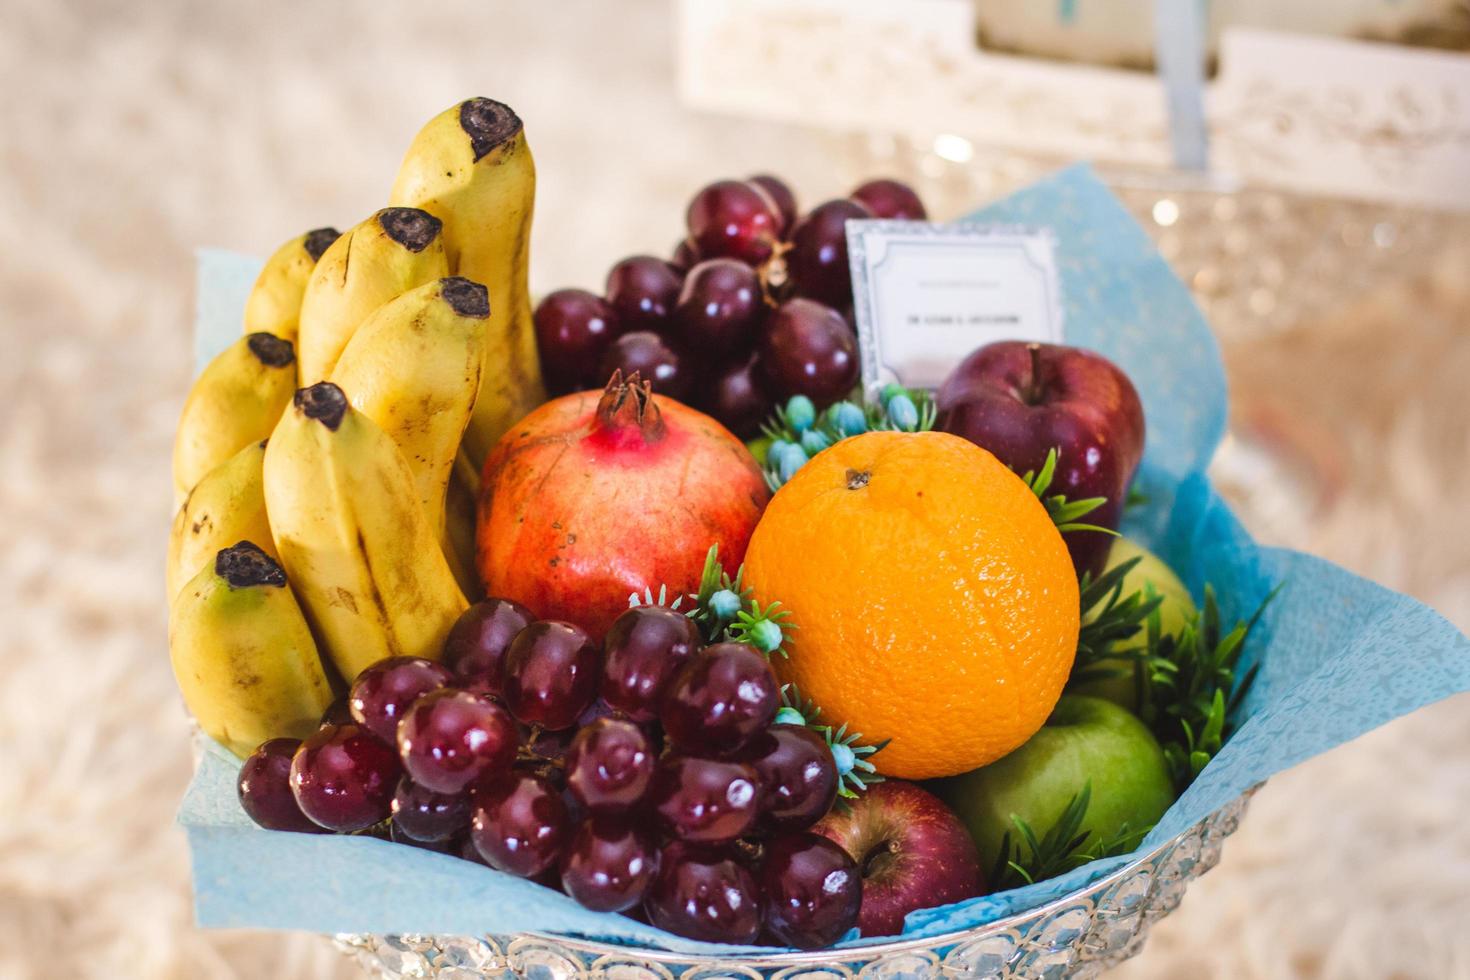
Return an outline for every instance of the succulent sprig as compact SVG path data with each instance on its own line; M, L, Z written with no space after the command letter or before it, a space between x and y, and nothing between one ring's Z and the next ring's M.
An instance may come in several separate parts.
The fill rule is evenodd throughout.
M1086 516L1107 502L1107 497L1086 498L1070 502L1064 494L1047 494L1054 479L1059 459L1059 451L1052 447L1039 471L1027 471L1021 478L1043 504L1059 532L1094 531L1117 537L1119 532L1098 525L1080 522L1079 518Z
M867 744L860 733L850 731L847 723L836 727L821 722L821 710L811 699L804 697L794 684L785 684L781 690L781 707L777 712L776 723L803 725L823 738L832 754L839 778L838 793L840 799L853 800L869 786L885 780L871 761L871 756L888 746L889 740Z
M770 440L763 470L768 487L774 492L787 482L811 457L841 440L870 431L891 431L914 432L933 430L937 417L937 408L932 394L922 389L910 389L890 383L875 400L853 399L837 402L819 413L808 397L797 395L776 409L762 427L762 434Z
M1084 573L1080 585L1080 610L1083 618L1070 682L1077 683L1132 674L1136 664L1103 665L1104 660L1122 658L1123 651L1117 649L1118 644L1143 632L1149 619L1160 607L1164 599L1151 585L1124 595L1123 589L1125 577L1143 560L1140 555L1107 570L1094 580L1090 573ZM1143 659L1139 648L1132 648L1135 660Z
M667 585L660 585L659 590L656 596L651 587L646 587L643 593L634 592L629 595L629 608L636 608L642 606L660 606L674 610L678 610L683 602L684 595L675 595L672 602L669 601Z
M750 602L753 590L743 585L743 564L733 578L726 572L718 557L718 544L713 544L707 553L698 591L691 595L692 607L688 614L698 625L706 642L717 642Z
M1052 826L1042 835L1038 836L1028 822L1015 814L1010 815L1012 826L1002 837L995 864L987 878L993 891L1001 891L1052 878L1098 859L1125 854L1135 849L1151 827L1132 829L1125 823L1114 836L1106 839L1094 839L1095 835L1082 827L1090 804L1091 784L1089 779L1069 802Z
M731 641L750 645L768 656L779 653L784 660L790 657L785 647L788 632L798 628L791 620L790 610L782 609L780 601L772 601L763 610L757 601L749 599L726 629L727 638Z
M753 596L753 590L743 584L743 564L733 578L726 573L718 557L718 545L713 545L707 553L698 591L689 595L693 605L686 614L697 623L706 643L737 642L753 646L768 657L778 653L784 658L788 656L786 645L790 632L797 628L789 612L777 600L762 606Z

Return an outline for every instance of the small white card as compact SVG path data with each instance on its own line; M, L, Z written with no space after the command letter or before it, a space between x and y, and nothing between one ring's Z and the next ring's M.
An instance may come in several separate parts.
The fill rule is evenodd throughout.
M870 390L892 381L913 388L936 388L960 360L980 346L1000 339L1059 343L1064 340L1063 317L1052 233L1045 229L975 224L937 224L916 221L850 220L846 224L864 388Z

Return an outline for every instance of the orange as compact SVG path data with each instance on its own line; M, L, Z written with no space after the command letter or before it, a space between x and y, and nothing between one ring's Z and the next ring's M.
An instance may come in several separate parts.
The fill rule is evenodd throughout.
M862 733L865 742L892 741L871 759L884 775L913 779L955 775L986 765L1018 747L1040 728L1056 704L1073 663L1079 628L1079 589L1068 551L1047 512L1023 481L987 451L946 433L872 432L841 441L810 460L774 495L750 540L745 562L746 580L762 605L779 599L797 626L788 645L789 659L773 658L782 682L792 682L822 710L822 721Z

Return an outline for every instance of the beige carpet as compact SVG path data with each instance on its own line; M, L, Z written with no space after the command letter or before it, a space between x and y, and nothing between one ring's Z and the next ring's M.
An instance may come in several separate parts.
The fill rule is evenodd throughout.
M608 263L634 250L666 250L678 235L683 198L704 179L772 168L788 173L806 197L842 191L854 176L844 140L807 131L696 116L675 102L664 3L222 3L7 0L0 38L0 257L0 711L0 978L308 978L350 976L347 966L316 937L198 931L191 926L186 851L171 814L190 773L186 728L166 662L161 568L168 515L170 434L188 381L191 248L217 244L262 254L290 234L331 221L344 227L379 206L407 140L427 116L469 93L500 96L522 111L541 166L534 286L595 285ZM1270 784L1214 874L1210 874L1123 977L1470 977L1470 828L1470 701L1460 700L1403 721ZM1309 443L1325 432L1343 482L1331 507L1308 527L1266 525L1273 538L1307 546L1437 604L1462 625L1470 623L1470 545L1464 525L1470 437L1462 380L1470 373L1469 301L1460 254L1343 318L1260 348L1230 350L1238 394Z

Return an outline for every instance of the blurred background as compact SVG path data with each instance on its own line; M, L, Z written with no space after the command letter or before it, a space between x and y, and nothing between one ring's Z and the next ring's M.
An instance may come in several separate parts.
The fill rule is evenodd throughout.
M540 168L531 285L599 287L607 266L628 253L668 251L681 236L685 200L705 182L768 170L786 177L806 204L843 194L870 175L913 181L937 218L953 218L1074 157L1091 156L1198 295L1217 329L1233 385L1233 428L1215 474L1263 541L1308 549L1434 605L1462 628L1470 627L1470 538L1463 515L1470 478L1470 240L1463 168L1446 179L1445 154L1470 151L1470 86L1426 99L1330 93L1321 101L1232 72L1261 54L1232 25L1374 40L1292 66L1351 79L1359 47L1406 49L1429 60L1387 66L1446 85L1463 76L1469 15L1461 2L1218 4L1206 37L1213 146L1228 166L1185 172L1165 103L1146 2L1094 23L1088 4L983 4L870 0L840 11L713 0L681 21L669 0L334 4L7 0L0 40L0 199L9 218L0 225L0 671L0 977L293 978L351 976L348 963L317 936L199 931L192 927L185 841L171 817L191 770L187 723L167 664L162 579L172 431L190 378L193 249L211 245L262 255L306 227L350 225L382 204L405 146L428 117L470 94L506 100L522 115ZM1460 697L1401 720L1269 783L1224 855L1119 977L1470 977L1469 700ZM881 27L897 6L919 26L911 38ZM975 62L977 43L1001 54Z

